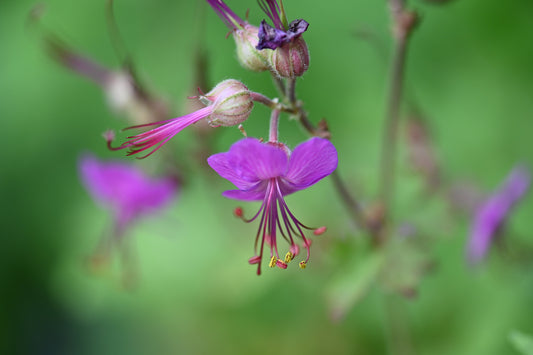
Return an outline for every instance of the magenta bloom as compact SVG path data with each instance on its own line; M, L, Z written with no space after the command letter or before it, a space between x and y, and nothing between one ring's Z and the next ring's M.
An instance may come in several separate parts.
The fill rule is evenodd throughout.
M135 220L143 216L157 212L167 205L176 195L178 188L176 179L170 177L155 179L148 176L140 169L131 164L120 162L109 162L101 161L92 156L84 156L79 163L79 169L82 181L94 200L111 210L115 221L114 234L118 237L122 236L128 226Z
M285 145L278 143L262 143L256 139L246 138L232 145L229 152L216 154L208 158L209 165L222 177L233 183L239 189L226 191L222 194L229 198L246 201L262 201L262 205L253 218L244 221L251 222L260 217L260 222L255 243L256 255L249 260L250 264L258 264L257 274L260 274L264 243L270 244L270 267L276 266L285 269L290 261L298 254L299 248L292 237L299 236L303 241L303 245L307 251L307 258L300 263L300 267L305 268L309 255L310 241L305 237L302 229L314 230L315 236L325 232L325 227L315 228L306 227L292 214L284 200L284 196L309 187L330 174L336 169L338 161L336 149L328 140L314 137L297 146L291 155ZM277 244L278 230L283 238L290 244L289 250L283 262L279 257ZM239 207L235 214L242 218L242 211ZM261 236L261 244L258 251L258 244Z
M486 199L476 211L471 230L470 237L467 249L467 257L470 263L475 264L479 262L484 258L488 251L492 242L498 233L511 212L513 207L523 198L529 188L531 177L530 172L524 167L518 167L513 169L501 187Z

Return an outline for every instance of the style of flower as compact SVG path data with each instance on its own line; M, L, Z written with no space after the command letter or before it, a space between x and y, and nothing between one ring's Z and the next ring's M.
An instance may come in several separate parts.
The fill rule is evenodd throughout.
M506 220L510 215L513 208L524 196L528 190L530 185L531 177L529 170L522 166L513 169L506 179L502 186L485 200L478 208L475 215L471 229L470 236L467 248L467 258L471 264L479 263L486 255L493 241L501 230Z
M105 207L111 210L114 217L114 236L121 237L129 226L137 219L143 216L158 212L172 201L178 190L176 178L168 177L156 179L148 176L139 168L131 164L112 161L108 162L99 160L93 156L89 155L81 158L79 164L79 169L82 182L94 200Z
M295 192L309 187L330 174L336 169L338 161L336 149L328 140L316 137L298 145L291 154L287 147L280 143L262 143L258 140L253 138L247 138L234 143L228 152L216 154L208 158L209 165L222 177L233 183L239 190L227 190L222 194L228 198L246 201L263 201L259 210L251 219L245 219L241 208L235 209L235 214L247 222L251 222L259 218L259 225L255 242L255 256L249 260L249 264L258 264L257 275L261 273L261 264L265 242L270 245L270 267L277 266L285 270L287 265L299 252L299 247L294 240L296 236L300 237L308 253L305 261L300 262L300 267L305 268L309 259L311 241L304 236L303 229L313 230L315 235L324 234L326 227L310 228L301 223L289 209L283 197ZM277 241L279 237L278 231L289 244L289 250L282 261L279 256Z
M288 24L283 6L281 2L278 4L277 0L260 0L259 4L261 8L271 20L275 27L268 25L265 20L262 20L258 34L259 40L256 49L261 50L267 48L274 50L298 37L306 31L309 25L304 19L297 19Z
M149 149L152 150L141 158L148 157L160 148L174 136L185 128L203 119L207 119L208 124L213 127L238 125L247 119L253 107L253 95L244 84L236 80L229 79L220 83L210 92L197 98L206 106L185 116L167 120L128 127L124 129L132 129L157 126L149 131L128 137L128 140L116 148L111 145L115 135L111 132L106 132L104 136L107 141L109 149L114 150L129 149L128 156L140 153Z

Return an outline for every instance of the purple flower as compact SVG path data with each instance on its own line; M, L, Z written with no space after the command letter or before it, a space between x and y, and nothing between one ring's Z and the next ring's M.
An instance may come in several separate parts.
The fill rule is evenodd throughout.
M156 179L146 176L142 170L133 165L121 162L106 162L89 155L81 158L79 164L79 169L82 182L95 201L110 209L114 217L114 235L120 238L130 224L138 218L157 212L167 205L177 193L178 187L176 179L169 177Z
M486 255L493 240L497 235L506 220L510 214L512 209L523 197L529 188L531 177L529 170L524 167L516 167L511 172L501 187L484 201L476 211L471 230L470 237L467 249L467 258L471 264L479 263Z
M260 217L260 222L255 241L255 256L249 260L250 264L258 264L257 274L260 274L264 243L270 244L270 267L277 266L284 269L291 260L298 254L299 248L295 242L293 236L299 236L303 241L303 245L307 251L307 258L299 264L301 268L305 268L309 257L310 240L306 239L302 229L314 230L316 236L326 231L325 227L315 228L310 228L302 224L290 211L284 200L284 196L309 187L330 174L336 169L338 160L335 147L327 140L315 137L297 146L291 155L285 145L278 143L262 143L256 139L246 138L232 145L229 152L216 154L208 158L209 165L222 177L233 183L239 189L226 191L222 194L229 198L246 201L263 201L259 211L249 221L243 218L242 209L238 208L235 212L237 216L242 218L249 223ZM289 250L283 262L279 257L277 244L278 230L283 238L290 244ZM258 244L261 236L261 244L258 251Z
M298 37L306 31L309 25L305 20L301 19L294 20L288 25L283 7L281 3L280 4L275 0L260 0L259 4L262 9L272 21L274 25L274 27L267 24L265 20L262 21L258 33L259 40L256 49L261 50L267 48L274 50Z
M107 132L103 135L107 139L109 149L114 150L129 149L128 156L140 153L146 150L151 149L149 153L143 156L142 158L148 157L159 149L169 140L182 130L187 127L203 119L207 119L209 125L213 127L238 125L247 119L253 107L253 95L243 83L233 79L228 79L220 83L208 93L199 97L200 101L207 106L200 109L185 116L157 122L132 126L124 129L133 129L153 126L157 127L143 133L128 137L128 140L117 147L112 147L111 143L114 139L114 134L111 132Z

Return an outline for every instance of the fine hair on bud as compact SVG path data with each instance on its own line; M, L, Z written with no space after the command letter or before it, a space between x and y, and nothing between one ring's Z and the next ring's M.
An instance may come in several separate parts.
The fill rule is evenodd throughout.
M242 123L247 120L254 106L251 93L245 85L239 81L234 79L228 79L218 84L208 93L204 96L209 100L212 100L212 112L207 119L208 123L213 127L224 126L234 126Z
M280 78L292 78L302 76L307 70L309 66L309 52L305 41L302 37L298 37L272 51L270 59L271 63L271 71Z
M270 63L269 58L270 54L269 51L255 49L258 43L258 29L256 26L245 24L243 29L238 29L233 32L233 36L236 44L237 54L238 59L241 65L245 68L252 71L259 72L265 71L270 69Z

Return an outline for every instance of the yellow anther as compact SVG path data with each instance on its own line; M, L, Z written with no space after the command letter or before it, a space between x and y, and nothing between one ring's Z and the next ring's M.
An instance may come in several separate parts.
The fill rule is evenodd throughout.
M301 269L305 269L307 265L305 261L301 261L299 264L299 266Z
M272 268L276 266L277 259L276 256L272 256L271 260L269 264L269 267Z
M293 260L294 256L294 254L293 253L289 251L289 253L288 251L285 257L285 263L287 263L287 264L291 261Z

